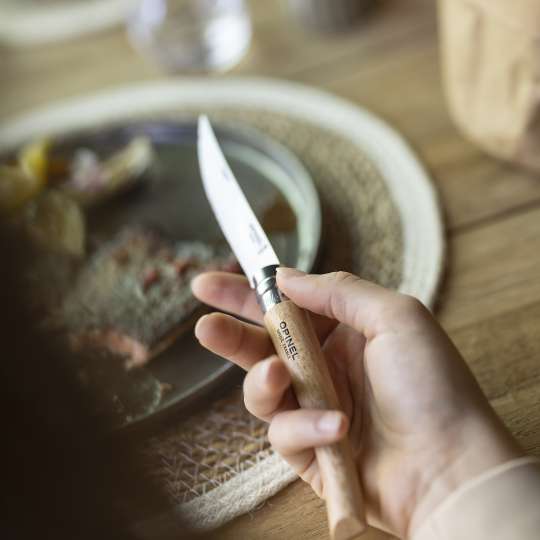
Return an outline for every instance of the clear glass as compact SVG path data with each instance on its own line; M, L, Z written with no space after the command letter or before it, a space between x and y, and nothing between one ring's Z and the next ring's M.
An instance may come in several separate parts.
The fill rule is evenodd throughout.
M128 31L132 44L145 55L151 57L170 71L208 71L225 70L233 66L241 59L248 48L251 40L251 24L249 13L243 0L141 0L128 21Z

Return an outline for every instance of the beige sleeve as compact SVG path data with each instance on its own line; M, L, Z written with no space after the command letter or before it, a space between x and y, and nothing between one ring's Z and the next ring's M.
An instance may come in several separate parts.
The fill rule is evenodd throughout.
M540 460L533 458L522 458L509 462L490 470L466 483L444 500L412 535L413 540L540 540Z

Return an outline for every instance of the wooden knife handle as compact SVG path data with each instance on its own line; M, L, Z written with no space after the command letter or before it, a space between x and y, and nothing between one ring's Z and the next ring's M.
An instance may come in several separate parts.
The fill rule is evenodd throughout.
M291 375L294 390L301 407L313 409L341 409L339 401L318 339L308 314L287 299L270 308L263 319L278 354L285 363ZM338 443L323 447L316 448L316 455L323 481L330 533L332 540L351 540L366 530L364 505L358 477L350 443L347 437Z

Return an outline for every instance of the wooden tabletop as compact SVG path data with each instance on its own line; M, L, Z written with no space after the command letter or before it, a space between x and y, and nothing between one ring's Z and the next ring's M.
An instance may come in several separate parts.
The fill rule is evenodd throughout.
M231 74L278 77L317 86L366 107L392 124L407 138L429 170L439 190L446 217L449 247L447 272L439 296L437 316L465 356L494 407L527 450L540 456L540 177L491 158L461 137L449 118L441 85L435 8L433 0L383 1L366 22L348 33L325 37L303 32L288 20L279 3L251 0L255 35L249 54ZM0 120L52 100L133 82L164 77L157 68L139 58L130 48L121 29L67 43L22 50L0 49ZM226 539L289 540L327 539L324 507L307 486L297 481L250 515L243 516L223 528L220 536ZM389 538L380 532L369 531L366 540Z

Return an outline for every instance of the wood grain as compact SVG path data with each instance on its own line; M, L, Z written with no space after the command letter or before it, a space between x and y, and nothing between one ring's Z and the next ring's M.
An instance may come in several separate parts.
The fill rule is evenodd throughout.
M517 209L509 213L504 213L496 219L466 230L458 231L450 237L450 256L445 284L440 294L438 316L447 328L460 327L479 322L487 318L526 306L539 300L540 296L539 262L540 246L540 206L536 205L529 209Z
M264 323L270 335L276 351L289 370L294 390L300 406L309 409L327 409L336 410L341 408L324 355L309 316L306 312L287 300L272 307L264 316ZM316 448L315 452L324 487L324 496L326 504L329 528L332 540L351 540L361 534L366 529L364 505L355 463L349 440L346 438L332 445Z
M399 129L426 163L438 188L446 215L450 248L447 274L440 295L438 315L471 366L491 402L526 449L540 455L540 268L540 179L536 175L490 158L460 135L449 119L441 83L435 7L433 0L382 1L367 21L347 33L326 36L305 32L288 20L282 2L250 1L254 22L254 39L250 52L231 74L280 77L324 88L374 111ZM163 73L137 56L131 49L121 28L67 44L24 50L0 49L0 120L24 110L62 98L138 81L162 78ZM228 540L319 540L328 538L324 504L306 485L298 481L249 515L242 516L219 531L219 537ZM387 540L389 535L371 530L363 537L367 540Z

